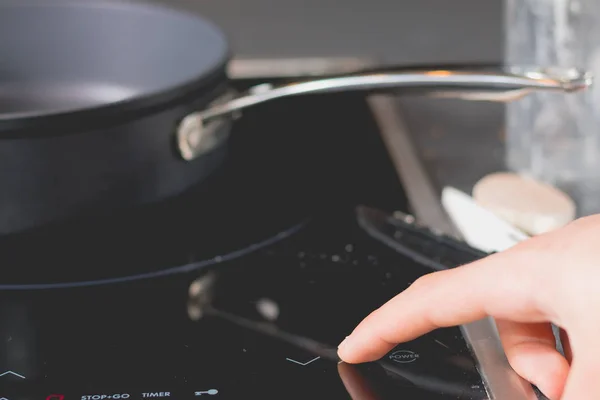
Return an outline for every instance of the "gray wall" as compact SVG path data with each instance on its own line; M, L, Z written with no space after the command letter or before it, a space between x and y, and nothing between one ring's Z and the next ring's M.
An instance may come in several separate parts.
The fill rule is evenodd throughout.
M243 57L252 56L346 56L363 55L375 57L385 62L411 62L496 61L501 59L502 0L151 0L170 4L202 13L220 25L229 35L236 54Z

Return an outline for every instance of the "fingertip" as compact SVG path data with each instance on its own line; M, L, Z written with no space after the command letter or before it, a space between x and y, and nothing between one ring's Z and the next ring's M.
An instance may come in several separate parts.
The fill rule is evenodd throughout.
M365 352L365 348L358 346L354 343L354 339L350 336L348 336L339 344L338 349L338 357L343 361L349 364L355 364L368 361Z
M346 350L344 346L340 343L340 347L338 347L337 353L340 360L346 363L351 364L355 364L360 363L360 359L356 358L352 351L350 351Z
M569 367L564 359L560 360L561 356L557 355L555 364L546 366L548 373L536 380L534 380L534 384L551 400L557 400L561 399L566 383L568 375Z
M520 346L508 356L512 367L519 375L539 388L542 393L551 400L557 400L561 399L569 372L569 365L566 359L559 353L555 350L548 347L544 344L536 343L528 343Z
M348 336L343 339L343 341L338 345L338 349L337 352L339 358L346 363L352 364L356 363L353 356L352 351L348 352L346 346L349 337Z
M378 338L374 338L370 336L365 338L359 334L352 334L343 340L338 347L338 357L343 361L349 364L355 364L374 361L377 360L387 353L392 346Z

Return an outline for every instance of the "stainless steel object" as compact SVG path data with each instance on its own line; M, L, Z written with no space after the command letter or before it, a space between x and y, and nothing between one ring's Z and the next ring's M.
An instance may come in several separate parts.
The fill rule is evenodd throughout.
M534 91L572 92L584 89L591 85L593 79L588 73L575 69L545 69L506 67L496 68L457 68L385 70L344 75L285 84L280 86L260 85L228 101L218 103L206 109L189 115L182 120L177 133L181 156L186 160L191 160L211 148L205 144L215 142L213 133L218 131L217 126L224 120L230 121L231 117L239 114L244 109L270 101L287 97L310 94L333 93L347 91L373 91L392 90L415 91L420 94L438 97L450 97L466 100L503 102L516 100Z
M382 135L400 178L406 190L416 220L431 228L439 229L443 234L461 239L461 234L444 211L439 195L432 180L419 156L403 118L402 112L393 96L385 95L375 95L368 99L375 118L380 127ZM461 326L461 330L478 362L478 368L486 386L490 400L537 400L532 386L518 375L510 366L501 343L495 323L492 318L486 318Z

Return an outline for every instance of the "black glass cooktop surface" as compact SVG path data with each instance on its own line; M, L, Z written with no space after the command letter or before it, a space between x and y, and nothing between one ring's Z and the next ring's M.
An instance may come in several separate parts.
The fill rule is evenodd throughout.
M437 265L452 267L477 255L398 221L398 226L386 222L391 211L408 209L404 193L362 97L338 95L277 102L249 110L236 127L229 163L211 183L171 202L83 223L76 222L44 232L0 241L0 400L246 399L487 399L475 362L458 328L443 329L399 346L377 362L360 365L340 363L336 354L337 345L363 317Z

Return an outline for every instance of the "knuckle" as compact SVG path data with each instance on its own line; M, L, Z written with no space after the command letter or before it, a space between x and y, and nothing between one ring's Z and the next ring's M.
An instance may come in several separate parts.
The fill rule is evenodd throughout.
M423 288L430 287L431 283L435 277L435 273L429 273L418 277L409 287L413 290L420 290Z

